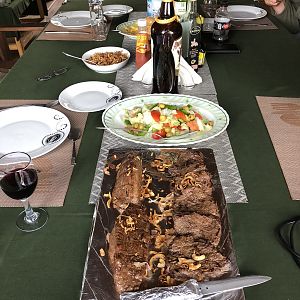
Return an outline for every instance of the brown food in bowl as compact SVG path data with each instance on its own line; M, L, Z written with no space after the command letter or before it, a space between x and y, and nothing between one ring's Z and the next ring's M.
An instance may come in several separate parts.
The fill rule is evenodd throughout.
M126 54L121 51L118 51L114 52L99 52L92 55L88 60L88 62L90 62L93 64L100 66L104 66L116 64L120 63L124 61L128 58L127 54Z

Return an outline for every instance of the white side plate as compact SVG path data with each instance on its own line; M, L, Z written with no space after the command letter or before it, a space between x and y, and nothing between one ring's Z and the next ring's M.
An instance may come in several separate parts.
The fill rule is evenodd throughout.
M128 14L129 13L133 11L133 9L131 6L125 5L107 5L103 6L103 11L104 15L111 17L117 17Z
M69 28L76 28L87 27L91 25L90 12L88 11L71 11L69 12L62 12L56 15L51 18L51 23L57 26L59 26Z
M243 21L259 19L264 17L267 15L267 11L261 8L253 6L235 5L231 5L229 6L228 7L228 12L231 20L238 20Z
M68 136L70 129L70 123L68 118L62 113L54 109L36 106L20 106L0 111L0 156L10 152L19 151L26 152L33 158L41 156L51 151L60 145Z
M110 83L104 82L90 81L74 84L68 87L61 92L58 99L61 105L65 108L72 111L79 112L93 112L103 110L111 103L120 100L122 97L122 93L120 89L116 86Z

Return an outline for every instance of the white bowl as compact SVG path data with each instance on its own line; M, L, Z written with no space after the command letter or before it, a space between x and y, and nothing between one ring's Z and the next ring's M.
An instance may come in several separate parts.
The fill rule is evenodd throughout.
M120 69L126 65L130 57L130 52L127 50L123 48L119 47L101 47L93 49L92 49L84 53L82 56L83 61L86 66L92 70L93 70L98 73L111 73L115 72ZM109 65L104 66L94 65L87 62L84 60L88 60L93 54L97 53L114 52L118 52L116 51L120 51L123 53L127 55L127 59L120 63Z

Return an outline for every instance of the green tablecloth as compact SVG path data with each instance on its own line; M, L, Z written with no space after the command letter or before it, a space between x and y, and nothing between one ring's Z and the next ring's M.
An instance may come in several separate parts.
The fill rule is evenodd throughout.
M0 7L0 25L15 25L20 24L19 16L20 18L24 12L29 6L33 1L34 0L12 0L12 1L9 6L4 7Z
M257 274L269 275L273 278L269 283L245 289L247 300L280 300L285 299L296 300L300 299L300 282L299 269L290 256L279 243L274 230L276 226L284 220L300 213L300 203L291 199L275 153L255 98L256 95L300 97L299 71L300 67L300 40L272 19L279 26L279 30L246 31L235 31L230 33L231 42L238 44L241 50L240 55L208 55L207 59L210 67L220 103L228 112L231 119L228 132L250 204L231 204L228 208L238 263L242 275ZM15 227L15 219L21 209L0 207L0 299L79 299L83 270L94 207L87 205L102 133L94 129L100 124L101 113L90 113L79 153L78 162L74 170L64 207L48 209L50 216L48 224L40 231L30 234L21 233ZM115 32L111 32L106 42L64 42L42 41L34 42L6 77L0 84L0 98L56 99L62 89L74 83L82 81L96 80L114 82L115 74L100 75L92 72L79 61L62 56L61 50L80 56L83 52L97 46L112 45L121 45L122 36ZM37 82L35 79L38 75L62 66L68 66L72 68L64 75L45 82ZM145 9L145 1L106 1L110 3L125 3L134 7L136 11ZM81 9L84 4L76 0L72 0L63 9ZM127 18L119 18L114 22L123 22Z

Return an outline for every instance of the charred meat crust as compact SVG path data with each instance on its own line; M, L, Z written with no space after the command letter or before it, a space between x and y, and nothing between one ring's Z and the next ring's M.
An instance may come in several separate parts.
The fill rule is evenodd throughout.
M115 186L112 193L112 199L113 205L121 214L130 203L137 204L141 204L141 191L142 169L142 165L141 158L138 156L133 154L129 154L122 162L119 167L116 178Z
M147 260L149 251L148 249L150 242L150 233L148 217L144 209L132 204L116 219L114 228L109 237L109 250L108 252L110 265L113 272L116 290L119 294L125 291L131 291L139 289L142 282L146 275Z

